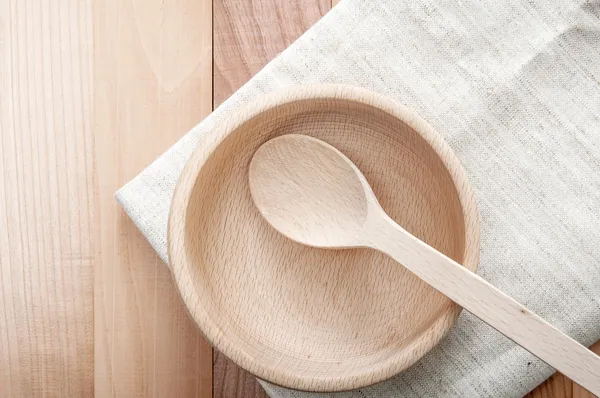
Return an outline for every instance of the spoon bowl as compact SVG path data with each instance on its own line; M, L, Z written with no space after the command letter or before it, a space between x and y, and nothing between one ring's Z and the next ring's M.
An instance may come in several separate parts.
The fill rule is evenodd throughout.
M262 145L255 153L249 169L250 190L259 211L272 226L286 236L300 243L314 247L329 248L354 246L357 238L366 224L369 208L369 203L365 190L366 179L345 156L336 149L313 137L289 134L275 138Z
M303 134L318 138L336 147L360 168L388 215L413 234L471 270L476 270L479 256L479 234L477 213L470 186L458 161L439 135L413 112L376 94L353 87L321 85L290 88L268 95L229 116L208 133L204 134L181 174L171 205L168 235L169 261L178 288L190 314L208 340L219 350L239 365L262 379L291 388L314 391L337 391L358 388L384 380L412 365L439 342L452 326L461 308L386 256L371 249L325 250L297 243L283 236L267 223L253 202L248 181L249 166L256 151L269 140L288 134ZM337 237L340 247L353 237L349 235Z

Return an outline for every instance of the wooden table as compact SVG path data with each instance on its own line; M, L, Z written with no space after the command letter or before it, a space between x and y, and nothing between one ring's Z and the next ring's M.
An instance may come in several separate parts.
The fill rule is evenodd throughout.
M59 0L0 0L0 245L0 397L69 396L172 397L265 397L255 379L216 352L203 340L182 305L167 270L113 198L113 193L203 118L331 8L330 0ZM585 397L587 393L558 374L530 395L537 397Z

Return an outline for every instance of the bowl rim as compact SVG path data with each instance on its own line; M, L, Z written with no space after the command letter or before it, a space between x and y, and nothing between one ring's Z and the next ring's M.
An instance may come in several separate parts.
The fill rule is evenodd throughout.
M182 170L173 195L168 218L167 243L169 267L186 308L203 335L211 344L238 365L259 378L280 386L304 391L335 392L351 390L371 385L389 378L412 365L438 344L454 324L462 309L451 301L449 309L433 322L430 328L419 337L418 342L413 350L401 350L402 355L392 355L377 365L344 375L307 376L289 371L276 365L261 362L227 339L227 335L212 321L208 313L204 309L193 285L185 247L185 228L188 204L198 173L219 145L227 136L252 118L267 110L292 102L315 99L338 99L351 101L374 107L400 120L418 133L438 155L451 176L462 208L465 225L465 246L463 263L467 263L472 271L476 272L479 263L480 247L480 220L473 191L466 174L456 155L440 134L414 111L382 95L360 87L335 84L309 84L291 86L271 92L233 112L231 116L218 123L216 127L201 138Z

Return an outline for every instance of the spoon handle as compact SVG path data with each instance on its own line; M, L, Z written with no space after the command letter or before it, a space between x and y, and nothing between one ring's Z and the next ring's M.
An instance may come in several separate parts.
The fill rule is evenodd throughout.
M551 325L543 319L480 277L410 234L386 215L368 231L371 246L393 258L434 288L551 366L594 394L600 397L600 357Z

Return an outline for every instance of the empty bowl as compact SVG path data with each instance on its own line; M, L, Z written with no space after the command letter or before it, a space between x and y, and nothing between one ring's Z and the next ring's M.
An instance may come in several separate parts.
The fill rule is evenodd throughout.
M473 271L477 268L479 256L479 222L472 191L457 158L440 136L415 113L376 94L354 87L327 85L293 87L268 95L232 114L213 131L204 136L183 170L171 204L168 235L169 262L180 293L191 315L207 339L218 349L240 366L260 378L282 386L309 391L337 391L358 388L384 380L412 365L439 342L452 326L460 312L460 307L389 258L371 249L327 250L312 248L294 242L276 232L260 215L251 198L248 179L248 167L254 153L261 144L277 136L290 133L314 136L338 148L361 169L388 215L414 235Z

